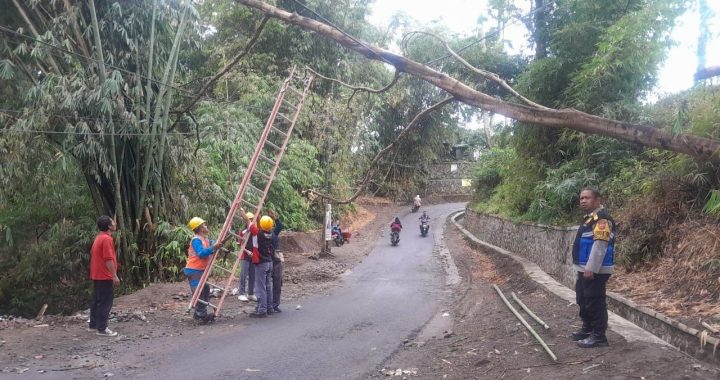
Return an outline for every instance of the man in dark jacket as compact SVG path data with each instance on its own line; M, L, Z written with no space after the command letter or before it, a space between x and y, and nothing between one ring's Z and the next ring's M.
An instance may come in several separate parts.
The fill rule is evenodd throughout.
M253 262L255 270L255 292L258 299L256 310L250 317L257 318L263 318L273 313L272 304L273 306L272 273L274 250L272 240L272 236L273 220L268 216L264 216L258 221L260 231L257 237L258 246L257 253L253 253Z
M607 346L608 342L606 335L608 319L606 296L606 285L614 269L614 258L615 224L613 220L600 203L600 192L593 188L585 188L580 193L580 208L586 213L578 230L573 247L573 262L577 275L575 288L576 292L576 301L580 309L579 314L583 324L580 330L572 334L572 339L576 341L578 346L584 348Z
M284 255L280 251L280 247L279 234L284 228L281 220L279 219L274 210L270 209L268 211L268 216L274 220L274 226L272 232L272 244L275 253L273 257L272 285L273 291L273 299L272 308L274 312L279 313L282 311L279 307L283 281L283 271Z

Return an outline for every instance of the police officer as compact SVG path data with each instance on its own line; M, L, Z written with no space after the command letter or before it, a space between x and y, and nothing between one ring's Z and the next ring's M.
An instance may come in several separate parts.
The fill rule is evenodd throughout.
M576 301L580 309L579 314L582 321L582 328L572 334L572 338L579 347L586 348L608 346L606 334L608 319L606 296L606 288L607 282L614 270L614 237L615 223L600 203L600 191L594 188L583 188L580 193L580 208L586 213L578 230L573 246L573 261L577 276L575 288L576 292Z

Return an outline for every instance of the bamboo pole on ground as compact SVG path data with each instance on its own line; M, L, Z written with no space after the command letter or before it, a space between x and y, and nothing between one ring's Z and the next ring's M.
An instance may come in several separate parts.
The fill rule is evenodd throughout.
M530 332L541 345L554 361L558 360L556 356L542 339L527 322L510 303L499 288L494 284L492 285L501 298L505 304L511 311Z
M511 294L513 298L523 309L526 312L546 329L549 329L549 326L535 314L522 302L516 294L515 292L511 292Z

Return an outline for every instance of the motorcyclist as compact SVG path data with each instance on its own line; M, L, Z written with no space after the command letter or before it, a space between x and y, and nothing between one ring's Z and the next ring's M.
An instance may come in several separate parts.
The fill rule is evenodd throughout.
M332 238L337 242L340 241L339 245L340 243L341 245L344 241L341 228L340 225L340 221L336 220L334 224L332 225L331 234Z
M340 225L340 221L338 220L336 220L332 227L331 233L334 234L338 234L336 235L342 236L342 231Z
M423 232L423 224L429 224L430 217L426 214L426 210L425 212L424 210L420 218L419 216L420 224L420 226L419 224L421 235Z
M395 217L394 221L390 224L391 232L400 232L402 228L402 225L398 217Z
M414 206L418 208L421 206L421 199L419 195L419 194L415 196L414 201Z

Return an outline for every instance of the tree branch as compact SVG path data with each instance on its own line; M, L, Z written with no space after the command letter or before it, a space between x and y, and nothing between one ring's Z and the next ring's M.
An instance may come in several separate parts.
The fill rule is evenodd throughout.
M375 155L371 161L356 192L349 198L345 200L339 200L326 194L318 192L314 190L306 190L305 193L310 193L314 194L338 204L347 204L352 202L363 193L373 175L375 174L374 168L379 161L384 155L395 147L408 133L419 125L419 121L428 114L440 109L452 101L456 100L454 97L450 96L434 104L417 114L412 120L398 135L393 141Z
M720 66L714 66L710 67L706 67L697 71L694 75L694 79L697 81L706 79L714 77L720 75Z
M541 109L503 101L476 90L465 84L443 73L417 62L383 49L366 44L359 44L353 39L336 29L315 20L285 11L259 0L235 0L236 2L258 10L267 15L316 33L333 40L345 47L371 59L386 61L393 65L396 69L415 76L446 91L462 102L519 121L552 128L568 128L586 133L602 135L645 146L665 149L703 159L716 159L720 148L720 141L684 134L674 135L653 126L624 122L595 116L572 109L557 110L553 109Z
M266 14L261 21L254 34L240 53L234 57L232 61L227 64L202 87L196 94L192 100L183 109L175 111L177 113L183 114L188 112L199 100L205 93L211 85L212 85L220 78L233 68L256 44L265 26L271 17ZM177 117L173 124L168 130L173 130L177 123Z
M418 34L430 36L440 41L448 52L450 54L468 69L488 80L495 82L515 97L519 99L527 105L538 109L549 110L549 108L536 103L526 98L520 94L514 89L497 74L478 68L472 65L452 49L446 41L434 33L422 31L414 31L409 34Z
M327 77L308 67L307 70L314 74L314 75L323 79L338 83L355 91L363 91L377 94L382 93L390 89L393 85L397 83L401 72L396 70L392 81L385 86L379 89L372 88L363 86L354 86L344 82L338 79Z

